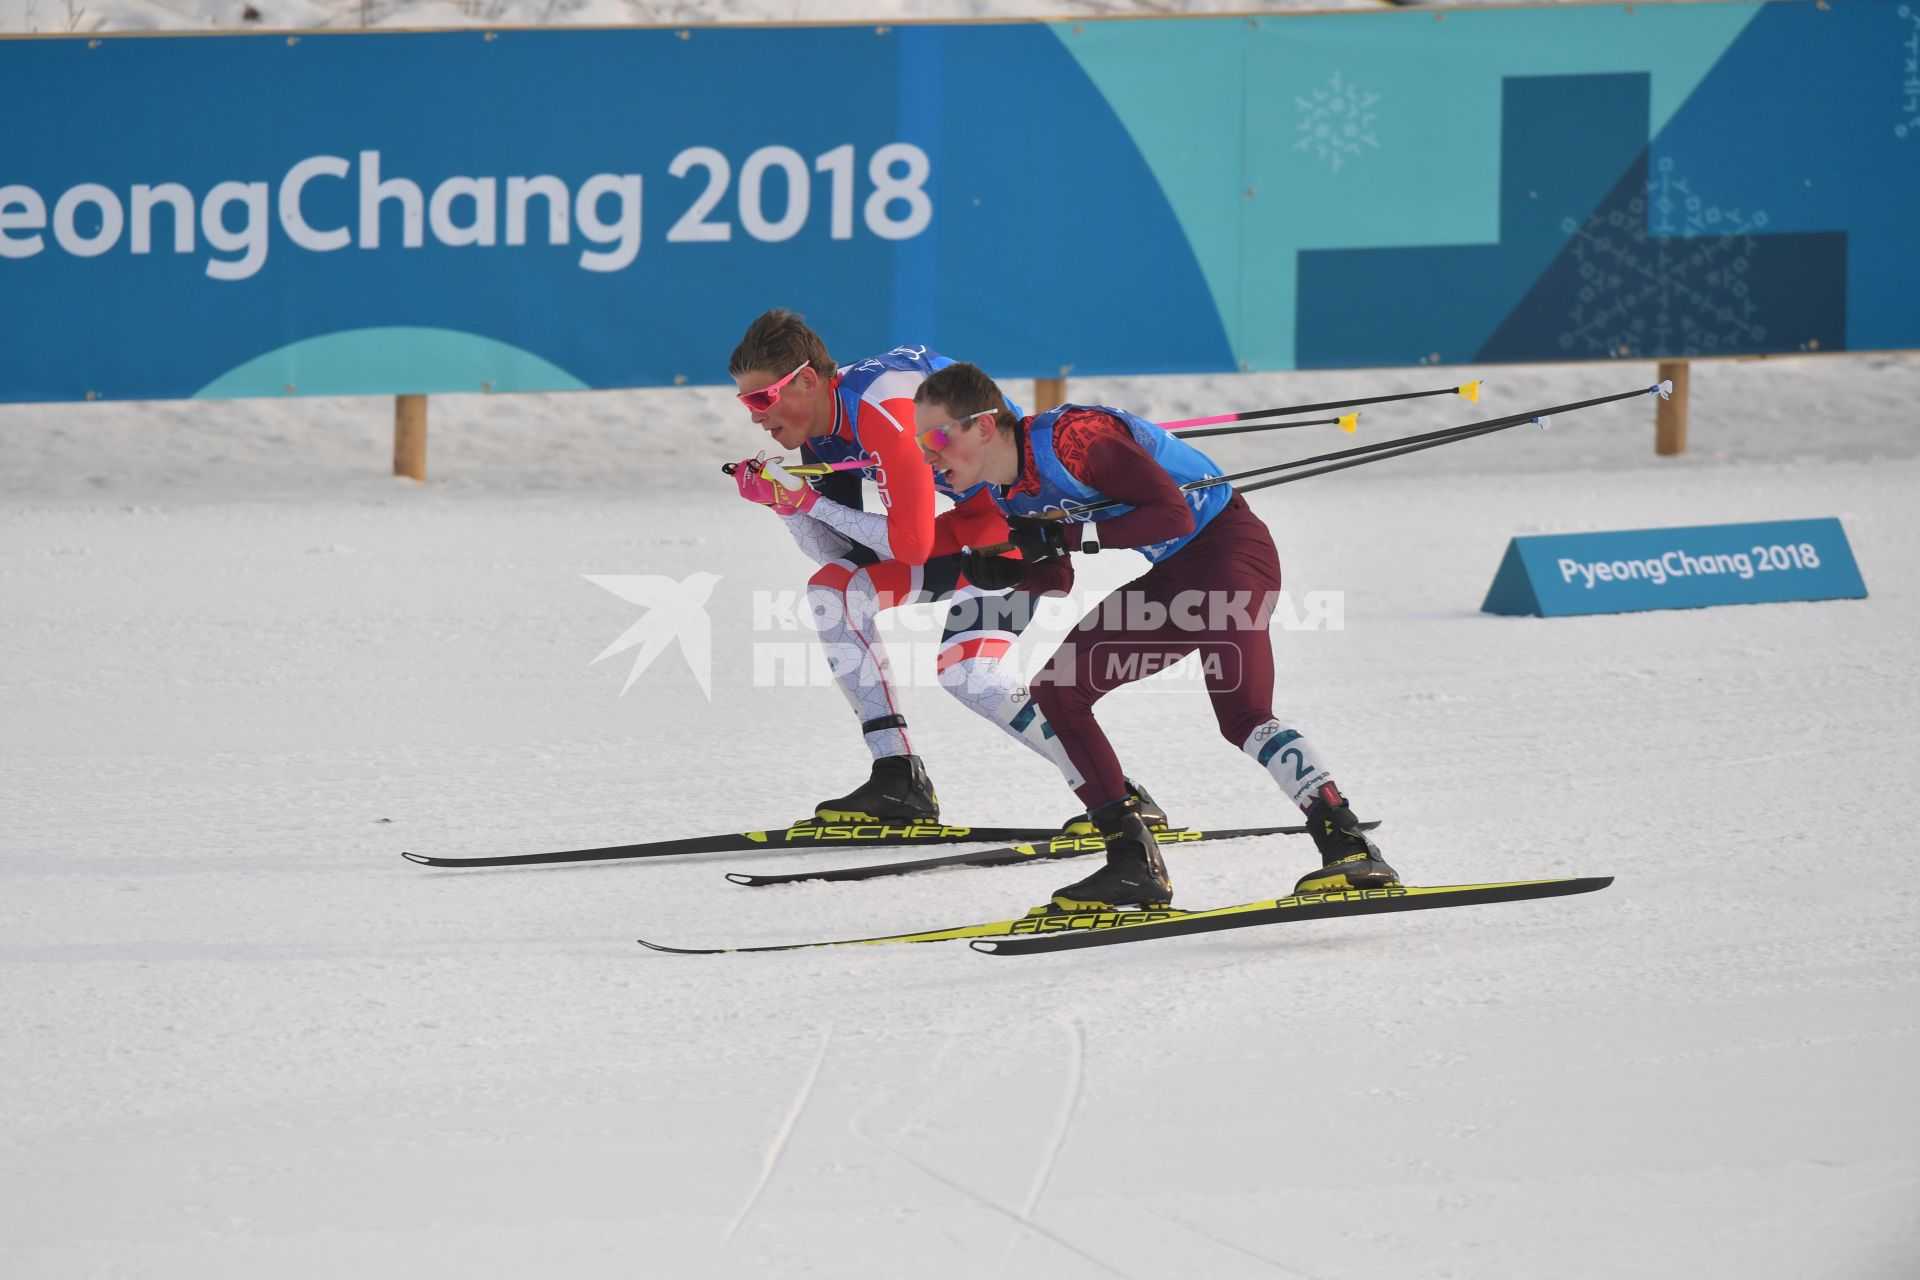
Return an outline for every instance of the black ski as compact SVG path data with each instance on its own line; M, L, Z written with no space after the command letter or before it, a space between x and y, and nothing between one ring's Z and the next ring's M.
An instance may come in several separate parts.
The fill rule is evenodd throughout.
M1074 857L1105 850L1101 836L1091 835L1055 835L1050 839L992 849L943 855L935 857L838 869L776 874L727 873L725 878L736 884L753 887L815 881L859 881L958 866L1003 866ZM1219 830L1174 829L1157 833L1162 845L1285 834L1306 834L1307 827L1295 825ZM1379 825L1378 821L1360 824L1369 831Z
M1046 839L1058 828L1036 827L967 827L928 823L875 823L802 823L787 828L670 839L591 849L476 857L441 857L405 852L402 856L420 865L447 868L484 868L675 856L717 852L747 852L776 849L943 844L970 842L996 843Z
M831 947L966 940L977 950L1000 956L1112 944L1211 931L1306 920L1528 900L1593 892L1612 884L1611 876L1427 887L1409 886L1309 893L1201 911L1159 910L1116 910L1063 913L1037 906L1020 918L909 933L837 940L738 947L683 948L637 939L643 946L665 953L691 955L785 951Z
M1612 876L1467 885L1423 887L1408 886L1298 894L1276 900L1195 912L1109 912L1090 922L1085 916L1028 916L1004 937L981 937L969 942L974 950L993 955L1021 955L1126 943L1230 929L1310 920L1529 900L1594 892L1612 884Z

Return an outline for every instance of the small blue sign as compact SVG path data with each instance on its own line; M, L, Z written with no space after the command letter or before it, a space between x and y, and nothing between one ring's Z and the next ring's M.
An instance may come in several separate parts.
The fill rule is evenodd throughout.
M1512 538L1481 610L1502 615L1567 616L1773 602L1865 598L1868 594L1839 519L1820 519Z

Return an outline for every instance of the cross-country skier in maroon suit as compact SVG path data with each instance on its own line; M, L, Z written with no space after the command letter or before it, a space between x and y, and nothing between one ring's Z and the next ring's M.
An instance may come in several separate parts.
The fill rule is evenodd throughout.
M915 391L915 434L934 471L961 492L981 482L1008 519L1021 558L967 552L964 573L976 585L1064 595L1074 580L1069 550L1088 542L1140 550L1152 568L1089 611L1032 684L1033 693L1084 781L1076 790L1106 842L1107 864L1090 876L1055 892L1053 903L1061 910L1159 906L1171 902L1171 880L1111 745L1093 716L1093 703L1110 691L1199 651L1221 734L1267 769L1306 817L1324 866L1300 879L1295 892L1385 886L1399 879L1364 832L1315 746L1271 713L1274 668L1268 626L1281 581L1278 555L1268 528L1227 484L1181 489L1222 473L1201 451L1134 415L1106 407L1067 405L1024 419L1014 417L995 382L975 366L958 362L930 375ZM1114 500L1099 512L1073 514L1076 508Z

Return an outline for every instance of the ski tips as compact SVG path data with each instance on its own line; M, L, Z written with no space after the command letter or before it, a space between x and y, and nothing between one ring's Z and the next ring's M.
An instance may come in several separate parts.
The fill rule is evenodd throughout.
M1355 433L1359 414L1355 412L1340 416L1337 420L1337 424L1340 430L1349 434Z
M1461 385L1455 389L1459 396L1473 403L1479 403L1479 392L1483 380L1475 380Z
M401 857L420 865L431 865L431 859L424 855L420 855L410 852L402 851Z
M758 882L758 877L747 873L725 873L725 877L729 882L740 885L752 885Z
M724 949L681 948L652 942L639 937L636 942L653 951L665 954L684 955L696 955L719 954L724 953Z

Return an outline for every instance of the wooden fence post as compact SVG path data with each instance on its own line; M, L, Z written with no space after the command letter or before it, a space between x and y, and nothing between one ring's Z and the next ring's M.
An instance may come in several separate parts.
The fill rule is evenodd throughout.
M423 482L426 477L427 396L423 395L398 395L395 401L394 474Z
M1656 454L1662 456L1680 455L1686 451L1687 441L1689 363L1683 360L1659 362L1657 378L1661 381L1672 380L1673 390L1670 398L1657 400L1656 408Z
M1030 407L1032 412L1039 413L1066 402L1066 378L1061 376L1052 378L1036 378L1034 384L1034 401Z

